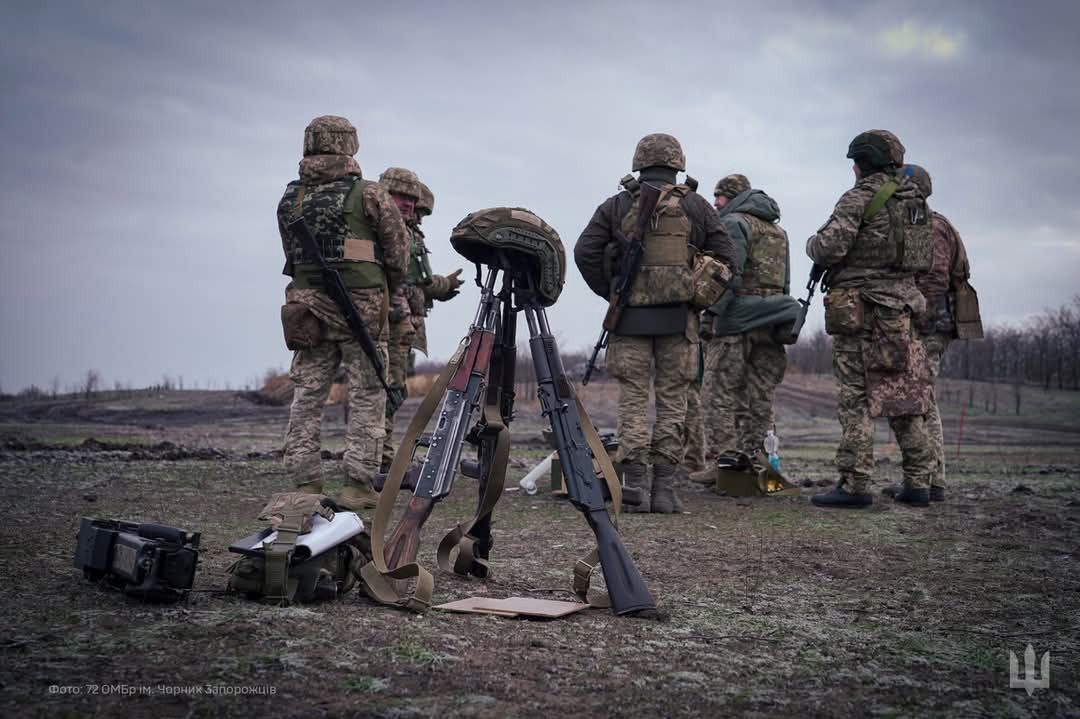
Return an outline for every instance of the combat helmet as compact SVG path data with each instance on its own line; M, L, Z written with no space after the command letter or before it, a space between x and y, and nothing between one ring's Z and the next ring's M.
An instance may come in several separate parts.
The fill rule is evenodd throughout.
M474 263L496 266L503 266L502 257L507 257L515 270L524 267L529 274L536 289L539 301L545 306L553 305L560 295L565 282L566 258L564 246L557 232L537 215L524 208L496 207L472 212L459 222L452 232L450 242L456 251Z
M678 140L669 134L655 133L644 136L637 144L632 161L632 171L638 171L646 167L657 166L662 166L685 172L686 163L684 153Z
M419 199L421 195L420 188L420 182L416 174L410 170L398 167L389 167L379 177L379 183L385 187L389 192Z
M421 215L428 215L432 214L434 206L434 197L432 192L428 186L423 182L419 182L419 187L420 195L415 204L416 212Z
M931 178L927 171L922 166L914 164L909 164L904 166L904 175L911 179L923 194L924 198L929 198L932 193L932 183Z
M876 169L903 166L905 149L897 136L888 130L873 129L859 134L851 141L846 157Z
M338 116L327 115L314 118L305 129L304 148L304 156L327 154L354 156L358 150L358 141L356 129L348 119Z
M733 198L751 189L751 183L745 175L736 173L724 177L717 181L714 191L714 197L722 195L729 198Z

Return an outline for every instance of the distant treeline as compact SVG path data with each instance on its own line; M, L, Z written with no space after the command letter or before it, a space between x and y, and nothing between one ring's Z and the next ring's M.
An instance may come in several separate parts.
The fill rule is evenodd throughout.
M943 360L941 376L956 379L1040 385L1045 388L1080 390L1080 295L1075 295L1071 301L1054 310L1048 310L1018 326L1000 325L987 327L984 339L956 342L950 346ZM789 366L805 373L831 373L831 340L821 329L788 349Z

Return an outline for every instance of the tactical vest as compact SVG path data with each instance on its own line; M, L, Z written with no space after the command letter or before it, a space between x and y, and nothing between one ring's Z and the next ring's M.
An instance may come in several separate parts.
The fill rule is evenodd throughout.
M789 253L788 239L785 231L777 225L747 213L737 213L750 227L750 237L745 266L743 271L741 289L748 291L753 290L776 290L783 294L786 284Z
M405 280L406 284L413 286L424 287L432 284L432 273L429 258L429 253L423 239L423 235L418 228L409 227L410 241L410 249L408 267Z
M912 181L891 179L881 186L865 210L857 239L847 256L843 265L854 268L882 269L906 272L927 271L932 266L934 245L927 203Z
M296 181L289 184L278 206L279 223L284 226L300 214L305 218L308 228L319 247L324 259L339 272L349 288L367 288L382 287L385 283L382 267L382 250L376 233L364 211L362 194L367 181L351 176L312 186ZM286 250L287 258L286 273L293 277L296 288L320 286L318 263L314 257L307 257L299 240L288 236Z
M688 303L693 295L692 268L693 253L690 246L691 223L680 202L690 191L686 185L665 186L657 205L650 228L643 240L644 247L639 271L632 285L628 305L634 307ZM637 225L639 192L632 190L633 204L621 224L622 233L628 237Z

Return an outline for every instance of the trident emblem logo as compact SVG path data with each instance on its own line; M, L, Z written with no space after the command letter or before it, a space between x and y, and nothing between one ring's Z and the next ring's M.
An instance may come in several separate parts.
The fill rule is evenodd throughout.
M1050 687L1050 655L1049 650L1042 655L1040 676L1037 680L1035 675L1036 665L1036 654L1032 645L1028 644L1024 654L1024 676L1020 677L1018 657L1014 652L1009 651L1010 679L1009 688L1021 688L1025 690L1030 698L1036 689L1046 689Z

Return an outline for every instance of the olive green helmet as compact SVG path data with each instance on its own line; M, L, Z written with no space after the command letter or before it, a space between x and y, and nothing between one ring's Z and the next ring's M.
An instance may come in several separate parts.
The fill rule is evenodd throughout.
M909 164L904 167L904 174L912 180L919 189L925 198L929 198L932 193L932 183L931 178L927 171L922 166L914 164Z
M524 208L497 207L480 210L469 214L453 229L450 241L456 251L474 263L492 266L503 266L501 255L506 255L514 268L527 267L542 305L550 306L557 300L565 283L566 257L563 243L555 230L535 214Z
M684 153L678 140L669 134L659 133L644 136L637 144L632 161L632 171L638 171L647 167L662 166L681 171L685 170L686 163Z
M432 214L434 206L434 197L432 192L428 186L424 183L420 181L419 185L420 195L418 200L416 201L415 206L417 213L423 215L428 215Z
M905 148L896 135L886 130L875 129L860 133L851 141L846 157L874 168L899 167L904 163Z
M358 150L358 141L356 128L344 117L327 115L314 118L305 129L304 148L303 153L305 157L313 155L330 154L354 156Z
M420 199L420 182L416 174L410 170L398 167L389 167L379 177L379 184L383 185L388 192L408 196L416 199Z

